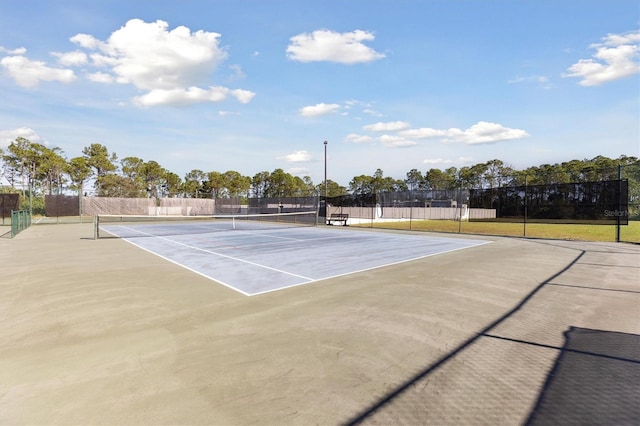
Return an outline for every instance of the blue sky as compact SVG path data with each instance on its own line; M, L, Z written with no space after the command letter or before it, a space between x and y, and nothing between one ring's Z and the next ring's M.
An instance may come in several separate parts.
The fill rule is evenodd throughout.
M4 148L18 136L61 148L68 158L80 156L83 147L100 142L121 158L132 156L155 161L182 177L191 170L220 171L234 170L249 176L278 168L320 183L324 175L324 140L328 141L328 178L346 186L355 175L372 175L379 168L388 176L402 180L410 169L461 167L497 158L518 169L550 163L603 156L640 155L640 10L636 0L429 1L387 0L297 1L227 0L0 1L0 148Z

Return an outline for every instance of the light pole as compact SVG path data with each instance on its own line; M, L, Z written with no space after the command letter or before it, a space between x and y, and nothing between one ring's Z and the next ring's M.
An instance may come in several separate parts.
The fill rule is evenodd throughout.
M324 140L324 180L325 210L326 208L326 199L328 194L327 189L327 146L328 142Z

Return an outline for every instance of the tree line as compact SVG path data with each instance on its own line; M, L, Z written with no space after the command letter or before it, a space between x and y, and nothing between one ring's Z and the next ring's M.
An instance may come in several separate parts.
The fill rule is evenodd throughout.
M386 192L425 190L476 189L523 185L533 185L610 180L618 179L618 166L638 164L633 180L636 185L640 180L640 164L637 157L623 155L616 159L599 156L594 158L530 167L524 170L517 170L498 159L459 168L451 167L444 170L431 168L423 172L416 169L410 170L402 180L386 177L380 168L371 175L354 176L346 188L329 179L325 191L324 182L315 185L309 176L294 176L278 168L271 172L263 171L250 177L233 170L223 172L194 170L181 177L152 160L146 161L137 157L120 158L98 142L83 148L81 156L67 159L59 147L50 148L19 136L4 150L0 150L1 172L13 189L29 190L36 195L61 194L68 190L86 192L88 183L92 183L96 196L115 197L184 197L207 198L242 197L268 198L289 197L357 195Z

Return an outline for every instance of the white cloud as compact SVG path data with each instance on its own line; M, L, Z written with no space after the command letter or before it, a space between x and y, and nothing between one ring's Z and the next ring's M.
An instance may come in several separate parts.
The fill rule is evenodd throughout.
M225 100L230 95L237 98L242 104L250 101L254 94L251 92L240 90L231 90L227 88L218 86L219 87L210 87L207 89L202 89L198 87L191 87L184 89L179 88L166 90L164 89L154 89L144 95L140 96L134 98L134 103L138 105L147 107L152 106L171 105L176 106L207 102L219 102Z
M530 135L525 131L520 129L511 129L495 123L480 121L466 130L462 130L457 128L443 129L422 128L416 129L411 129L400 132L400 136L415 138L441 138L441 142L452 142L470 144L482 144L493 143L503 141L521 139Z
M423 162L425 164L431 165L446 164L451 164L454 162L451 160L446 160L442 158L427 158L429 159L424 159Z
M364 109L363 112L364 113L371 116L378 117L382 117L383 114L380 113L372 109Z
M93 53L89 55L91 59L92 65L99 68L109 68L116 65L118 61L114 58L104 55L97 53ZM113 78L114 81L118 80L124 83L128 83L127 79L121 78L117 78Z
M167 22L159 20L149 24L139 19L131 19L123 27L112 33L106 43L89 43L96 45L106 57L114 60L112 71L118 76L145 90L185 88L205 81L221 62L227 58L227 52L218 45L219 33L200 31L193 33L187 27L179 26L169 32Z
M578 83L583 86L595 86L627 77L635 74L640 73L639 50L638 42L640 42L640 31L623 34L610 34L604 38L602 43L593 44L589 47L596 50L593 56L594 59L582 59L568 68L568 73L563 75L563 77L574 77L583 79Z
M90 73L86 74L86 78L91 81L93 82L100 83L113 83L114 79L112 75L101 72L97 72L95 73Z
M373 106L371 103L358 100L354 99L349 99L344 102L345 106L345 108L350 108L358 106L361 107L365 108L369 108Z
M361 108L361 112L370 116L379 117L384 116L382 114L372 108L373 104L369 102L365 102L353 99L345 100L343 107L346 110L350 110L354 109L358 107Z
M222 88L212 88L207 90L196 87L191 87L186 89L154 89L143 95L134 98L134 103L138 105L147 107L151 106L172 105L185 105L210 101L215 102L219 102L227 98L228 89Z
M27 48L22 47L15 49L9 49L5 48L2 46L0 46L0 52L9 54L10 55L23 55L27 52Z
M386 147L395 148L402 148L409 147L417 145L416 141L412 141L400 136L386 135L382 135L379 139Z
M296 167L294 167L289 169L288 168L287 173L288 173L295 176L301 176L303 177L309 175L310 171L308 168Z
M250 91L241 89L235 89L230 91L231 95L236 98L239 102L244 104L248 103L252 100L255 95L255 92Z
M551 84L548 77L546 76L530 75L532 76L521 77L517 77L508 81L508 84L537 84L541 88L547 90L552 88Z
M219 112L218 110L218 115L221 116L238 115L240 115L240 113L231 111L220 110Z
M19 137L25 138L32 142L40 142L41 138L35 131L27 127L21 127L16 129L6 130L0 131L0 148L6 148Z
M70 67L89 65L98 68L98 72L88 72L85 77L92 82L130 84L145 93L132 99L135 105L146 106L173 105L179 106L205 102L219 102L231 97L242 103L249 103L255 95L253 91L215 86L204 88L217 68L228 56L226 50L219 45L220 34L201 30L193 32L185 26L179 26L170 31L167 22L159 20L149 23L136 19L131 19L121 28L113 32L106 41L102 41L89 34L77 34L70 38L71 42L84 49L92 51L89 55L81 50L64 53L52 52L61 64ZM50 67L43 62L30 60L23 56L9 56L2 59L0 63L20 86L33 87L43 81L57 81L67 83L74 81L76 77L73 70ZM239 65L231 65L232 79L244 78L244 74ZM26 49L12 51L24 53ZM8 49L0 48L4 53Z
M374 35L368 31L356 30L352 32L340 33L333 31L324 29L315 31L311 33L304 33L291 37L289 45L286 50L288 58L295 61L303 62L326 61L346 64L350 64L374 61L385 57L385 55L378 52L362 43L366 41L371 41L375 39Z
M300 115L307 117L314 117L328 114L336 112L340 108L340 104L330 104L321 103L311 106L307 106L300 109Z
M8 56L0 59L0 65L5 68L10 76L15 80L18 85L25 87L32 87L36 86L42 81L58 81L64 83L68 83L72 82L77 78L72 70L68 69L54 68L47 66L44 62L38 61L32 61L23 56Z
M148 22L138 19L131 19L121 28L113 32L106 41L102 41L89 34L78 34L70 38L70 41L85 49L93 51L89 56L91 65L100 69L101 71L87 74L87 78L92 82L130 84L147 93L133 98L133 103L143 107L169 105L180 106L206 102L220 102L232 97L241 103L249 103L256 93L242 89L234 89L218 86L205 87L210 81L211 75L228 56L225 48L219 45L220 34L201 30L193 32L185 26L179 26L171 30L167 22L160 20ZM230 65L233 74L231 79L240 79L245 77L240 65ZM69 60L72 58L56 53L62 59ZM75 58L80 63L81 58L78 54Z
M353 133L351 133L346 136L344 140L347 142L358 143L365 143L373 141L373 138L369 136L365 135L361 135Z
M279 159L283 159L287 161L288 162L295 163L304 162L308 162L312 160L312 156L308 151L304 150L299 150L301 151L296 151L294 152L279 158Z
M400 132L400 135L407 137L415 138L420 139L440 137L446 137L448 130L439 130L431 128L419 128L417 129L411 129L405 130Z
M634 43L640 42L640 30L637 31L624 34L609 34L603 38L603 43L596 43L591 45L590 47L600 47L601 45L612 46L616 46L630 43Z
M229 79L229 81L239 80L242 79L246 78L246 76L242 69L241 65L237 64L234 64L229 66L229 68L232 72L232 74Z
M499 124L481 121L475 124L468 129L461 131L458 129L449 129L450 134L448 136L447 142L461 142L467 144L480 144L493 143L503 141L521 139L530 135L524 130L507 128Z
M68 39L73 43L87 49L96 49L104 46L104 43L103 43L89 34L84 34L80 33Z
M53 52L52 55L58 58L58 62L62 65L67 66L78 66L86 64L88 60L86 53L79 51L74 51L72 52L63 53Z
M440 164L442 165L459 164L457 165L471 164L474 160L470 157L459 157L455 160L439 158L428 158L423 160L424 164L432 165L436 165Z
M395 121L393 122L380 122L373 124L364 126L363 129L369 131L383 132L392 131L397 131L405 129L411 126L409 123L402 121Z

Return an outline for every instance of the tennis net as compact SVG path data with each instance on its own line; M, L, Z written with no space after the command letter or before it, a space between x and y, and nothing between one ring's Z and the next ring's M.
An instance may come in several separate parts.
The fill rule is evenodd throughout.
M268 214L240 214L193 216L168 216L130 215L96 215L94 221L94 239L107 237L128 238L212 233L224 231L272 230L282 228L305 226L316 226L318 219L316 210L300 212Z

